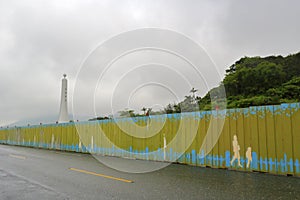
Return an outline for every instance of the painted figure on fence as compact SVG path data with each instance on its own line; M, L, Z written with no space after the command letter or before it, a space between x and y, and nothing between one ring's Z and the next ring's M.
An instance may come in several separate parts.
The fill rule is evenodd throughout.
M146 114L144 115L148 118L146 119L147 121L146 122L147 126L146 126L148 131L149 127L150 121L150 113L152 110L152 108L148 108Z
M166 161L166 151L167 145L166 136L164 133L163 136L164 144L163 142L164 147L163 145L164 153L164 161Z
M233 152L234 154L230 164L233 165L233 163L237 158L238 162L238 166L241 167L242 167L241 163L240 162L240 155L239 150L240 152L240 147L237 140L237 136L235 135L234 134L232 143L233 147Z
M249 168L252 161L252 152L251 147L248 147L246 152L247 164L247 168Z

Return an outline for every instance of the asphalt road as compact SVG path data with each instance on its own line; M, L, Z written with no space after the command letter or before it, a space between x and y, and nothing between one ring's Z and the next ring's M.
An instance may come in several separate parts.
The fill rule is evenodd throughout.
M135 174L120 172L105 166L88 154L71 153L56 151L0 145L0 200L37 199L151 199L300 199L300 178L268 175L259 173L249 173L226 170L204 168L173 164L167 167L157 171L149 173ZM105 159L114 159L114 162L124 162L124 159L108 158Z

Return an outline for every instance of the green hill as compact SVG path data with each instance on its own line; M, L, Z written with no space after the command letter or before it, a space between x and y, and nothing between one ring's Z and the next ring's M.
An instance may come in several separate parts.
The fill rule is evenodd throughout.
M151 111L152 116L167 113L172 113L189 112L201 110L209 110L218 108L222 109L222 106L226 105L229 108L240 108L252 106L273 105L284 103L300 102L300 51L299 53L285 57L281 56L257 57L246 57L242 58L236 62L226 70L226 74L223 80L218 87L212 89L202 98L195 95L196 89L192 88L189 95L180 103L169 104L162 110L155 112ZM121 112L120 110L121 116L140 116L139 114L135 114L133 110L126 110ZM227 105L217 102L220 99L224 99L224 87L225 89ZM210 99L214 99L213 103Z
M300 102L300 51L299 53L285 57L281 56L271 56L263 58L259 57L246 57L242 58L231 66L226 71L225 77L221 83L226 88L227 108L244 107L275 104L294 102ZM198 103L201 111L211 109L211 103L210 99L219 94L220 86L216 88L214 88L207 93L205 97L199 98Z

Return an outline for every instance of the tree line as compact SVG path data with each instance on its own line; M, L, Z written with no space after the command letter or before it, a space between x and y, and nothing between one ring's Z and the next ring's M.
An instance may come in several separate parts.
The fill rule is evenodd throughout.
M274 105L283 103L300 102L300 53L289 55L285 57L281 56L255 57L244 57L237 61L227 69L224 79L221 82L218 87L210 89L204 97L201 97L196 94L197 89L193 88L190 90L190 94L184 97L183 101L176 103L170 103L163 108L165 109L158 111L154 111L150 108L141 107L142 114L137 113L133 110L126 109L119 112L120 117L136 117L140 116L164 114L187 112L192 112L202 110L207 110L218 109L211 100L211 99L223 97L226 98L226 108L240 108L252 106L270 105ZM222 96L222 88L225 88L226 96ZM94 118L97 119L108 119L108 117L103 117L101 118Z

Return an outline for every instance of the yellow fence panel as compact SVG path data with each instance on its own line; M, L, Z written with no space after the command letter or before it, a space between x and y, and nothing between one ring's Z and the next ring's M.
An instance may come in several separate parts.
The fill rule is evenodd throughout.
M274 106L266 106L265 114L266 138L266 144L268 155L268 171L273 174L278 174L277 159L276 141L275 128L274 108Z
M296 176L300 176L300 147L299 143L300 139L300 124L299 126L300 118L300 103L293 103L295 104L291 104L291 117L292 127L292 131L293 145L292 143L293 149L293 153L294 169L294 173Z
M292 130L291 113L291 109L290 104L281 104L281 115L282 133L283 145L284 155L282 159L283 159L284 171L285 174L293 175L294 174L293 157L293 145Z
M238 161L238 170L242 170L242 171L246 170L246 166L247 164L245 156L245 154L247 147L245 144L245 140L244 125L244 119L243 110L241 109L237 109L235 110L236 122L236 128L238 136L238 140L240 161Z
M136 158L146 160L164 161L171 162L175 161L185 164L218 168L229 168L239 170L267 172L274 174L291 175L300 176L300 148L299 144L300 138L300 103L273 105L238 109L233 109L217 111L204 111L192 113L170 114L147 117L112 119L98 121L39 125L19 127L0 127L0 143L70 151L95 153L96 154Z
M269 171L268 162L267 142L266 123L266 119L265 114L266 114L264 105L260 107L257 107L257 113L258 121L257 119L258 125L258 139L260 154L259 165L260 163L260 171L264 172L268 172Z
M276 156L277 164L278 174L286 174L285 170L284 155L284 147L283 138L284 140L283 127L284 125L281 120L281 107L280 105L276 105L275 107L274 105L274 110L275 128L275 135L276 141L275 139L276 149Z

